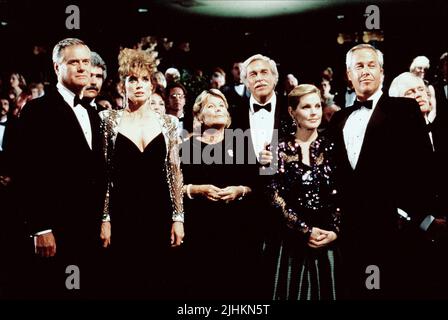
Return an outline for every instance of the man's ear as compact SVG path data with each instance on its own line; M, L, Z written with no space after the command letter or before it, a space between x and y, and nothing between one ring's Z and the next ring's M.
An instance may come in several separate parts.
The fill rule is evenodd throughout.
M59 75L59 65L57 63L53 63L55 73L58 75Z
M352 84L352 79L350 73L351 72L347 69L346 72L347 78Z

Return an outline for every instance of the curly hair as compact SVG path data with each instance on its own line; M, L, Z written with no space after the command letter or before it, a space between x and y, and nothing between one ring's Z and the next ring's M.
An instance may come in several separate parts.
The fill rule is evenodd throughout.
M125 48L120 51L118 58L119 69L118 70L121 81L125 81L126 77L135 72L140 72L144 70L148 72L149 76L152 76L153 73L157 71L157 59L156 61L157 53L155 52L150 52L139 49L135 49Z

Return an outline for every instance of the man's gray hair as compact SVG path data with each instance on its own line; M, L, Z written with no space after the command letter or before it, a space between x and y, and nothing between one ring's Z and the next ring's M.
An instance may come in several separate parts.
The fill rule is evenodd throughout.
M107 77L107 69L106 65L104 61L99 54L93 51L91 53L91 63L92 67L97 67L102 69L103 71L103 75L104 81Z
M247 69L248 65L255 61L260 60L266 61L269 63L271 71L274 76L275 80L275 85L277 84L279 76L278 73L277 67L275 61L267 57L260 54L257 54L250 57L245 61L242 63L241 68L240 77L242 82L247 86Z
M389 88L389 96L394 97L404 97L405 92L408 88L404 86L408 80L415 80L419 82L424 86L425 86L423 79L410 72L404 72L394 78Z
M368 49L373 50L376 54L378 58L378 62L380 67L382 68L384 63L384 59L383 54L382 52L371 45L367 44L359 44L349 50L346 55L346 66L347 70L351 68L352 61L353 57L353 53L357 50L364 49Z
M53 50L52 57L53 63L61 64L62 60L62 52L65 48L73 46L82 45L87 47L85 43L81 40L76 38L67 38L58 42L55 46Z

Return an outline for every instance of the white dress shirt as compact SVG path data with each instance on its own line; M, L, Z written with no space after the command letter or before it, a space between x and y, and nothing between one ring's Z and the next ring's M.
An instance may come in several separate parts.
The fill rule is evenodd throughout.
M445 95L448 100L448 85L445 85L444 88Z
M258 160L260 152L264 149L265 144L270 144L272 140L274 128L275 120L275 113L276 103L277 99L275 93L274 93L270 100L263 104L258 103L252 94L250 98L249 118L251 134L255 154ZM253 104L255 103L261 105L266 105L271 102L271 111L269 112L265 109L261 109L257 112L254 112Z
M87 110L80 105L73 106L74 102L75 94L68 89L64 86L58 82L57 87L58 91L62 96L63 98L72 109L83 131L86 140L90 148L92 148L92 133L90 121Z
M347 107L352 106L356 98L356 93L353 91L349 92L349 88L348 87L345 93L345 106L343 107Z
M368 100L372 100L372 109L370 109L363 107L359 109L352 112L348 118L343 129L343 133L345 145L347 152L348 159L352 168L355 169L356 165L358 161L365 134L366 129L370 119L381 96L383 92L381 90L377 90Z
M245 88L245 85L243 84L237 84L239 85L234 85L234 89L240 97L243 97Z
M5 129L5 125L0 125L0 152L3 151L2 144L3 146L3 141ZM7 116L5 115L0 119L0 123L6 123L7 119Z

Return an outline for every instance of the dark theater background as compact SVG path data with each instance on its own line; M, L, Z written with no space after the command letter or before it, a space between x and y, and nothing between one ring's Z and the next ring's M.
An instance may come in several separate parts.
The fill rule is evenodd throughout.
M442 52L446 51L448 44L446 21L448 17L448 3L444 1L322 1L315 0L263 1L148 0L111 2L107 1L44 1L0 0L0 29L1 49L0 70L3 76L14 70L21 72L28 78L43 77L45 81L54 81L50 57L52 46L63 37L78 37L86 41L91 48L103 56L111 70L115 70L119 46L134 46L142 37L149 36L173 40L173 50L181 42L189 42L190 50L182 62L190 67L206 69L221 65L227 72L233 59L243 59L255 53L265 53L277 61L281 75L292 73L298 75L300 83L314 81L320 71L329 66L333 67L337 80L344 69L344 55L347 49L358 42L375 43L386 54L386 83L409 66L413 58L418 55L427 55L434 65ZM66 29L66 8L70 5L78 6L80 13L80 29ZM379 30L367 30L365 10L370 5L376 5L379 10ZM168 59L159 48L154 49L159 51L163 66L167 67ZM372 32L369 37L364 32ZM435 71L431 68L429 76Z

